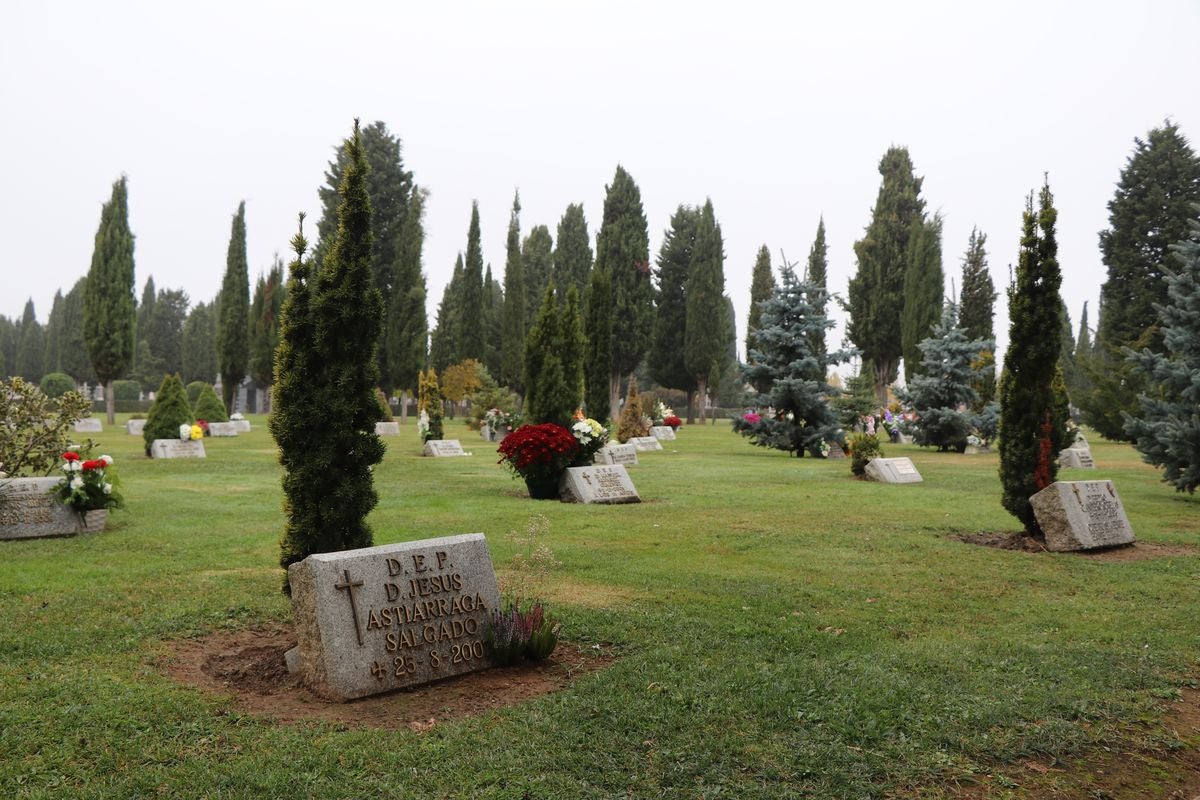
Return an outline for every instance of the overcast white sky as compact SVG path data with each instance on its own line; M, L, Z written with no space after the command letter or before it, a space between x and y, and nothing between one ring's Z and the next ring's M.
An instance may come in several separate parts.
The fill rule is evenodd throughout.
M1192 0L1125 2L896 3L522 2L393 3L217 2L190 4L75 1L4 4L0 18L0 314L19 316L28 297L45 323L54 292L87 273L101 206L120 174L128 174L138 296L148 274L160 288L183 288L194 302L213 298L221 284L232 213L246 199L251 280L286 248L301 209L315 222L324 168L355 118L384 121L403 141L406 164L430 191L425 259L431 322L458 251L464 248L472 198L480 203L485 258L502 277L507 220L514 189L521 189L523 236L536 223L555 227L568 202L583 202L594 240L606 186L620 162L640 185L655 255L674 207L711 197L725 236L727 287L744 330L751 267L760 244L803 263L822 213L828 228L831 290L843 294L856 266L851 243L862 235L879 186L878 160L892 143L909 147L930 209L945 213L944 261L948 292L973 225L987 233L992 276L1001 293L1015 260L1024 198L1048 172L1059 212L1059 254L1065 275L1063 292L1075 324L1087 299L1092 322L1103 272L1097 244L1116 181L1137 137L1172 117L1196 146L1200 125L1199 3ZM1005 340L1008 323L1001 304L996 329Z

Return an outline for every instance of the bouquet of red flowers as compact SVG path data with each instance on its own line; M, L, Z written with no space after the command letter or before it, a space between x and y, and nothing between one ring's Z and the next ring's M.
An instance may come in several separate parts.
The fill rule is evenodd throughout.
M502 456L499 461L516 475L527 480L556 478L573 462L580 444L568 429L553 423L534 425L525 425L518 428L501 442L497 452Z
M670 415L663 418L664 425L669 426L673 429L678 429L682 424L682 420L678 416Z

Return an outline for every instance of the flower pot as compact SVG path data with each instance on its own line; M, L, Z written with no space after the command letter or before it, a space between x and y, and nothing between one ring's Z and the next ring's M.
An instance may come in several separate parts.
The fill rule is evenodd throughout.
M538 500L554 500L559 499L559 476L549 478L526 478L525 480L529 494L531 499Z
M594 465L594 454L581 450L569 466L571 467L585 467Z
M103 531L105 527L108 513L107 509L89 510L81 515L77 515L80 522L80 532L92 533L96 532Z

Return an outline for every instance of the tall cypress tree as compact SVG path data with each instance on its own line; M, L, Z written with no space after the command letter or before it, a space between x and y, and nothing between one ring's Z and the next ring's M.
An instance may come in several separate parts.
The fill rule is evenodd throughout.
M484 305L483 264L478 203L473 200L466 252L459 296L460 315L458 319L458 357L455 362L471 358L482 362L485 353L483 309Z
M577 402L568 381L564 361L563 323L552 286L546 286L538 316L530 330L525 345L524 368L527 384L525 406L527 417L532 424L553 423L568 427Z
M973 227L963 259L961 285L959 300L959 323L967 332L968 340L994 340L994 305L997 293L988 269L986 246L986 234ZM989 348L977 354L975 364L978 376L973 385L979 396L978 407L994 401L996 391L994 350Z
M113 187L111 199L103 206L83 299L84 336L92 367L98 380L105 386L107 421L109 425L115 424L115 401L112 382L124 376L132 365L136 319L134 289L134 238L128 224L128 201L126 180L123 176Z
M560 350L567 396L572 402L572 410L579 408L583 402L585 382L584 368L587 342L584 332L580 304L579 291L572 285L567 292L565 303L561 304L560 319Z
M611 281L607 272L598 267L591 272L586 299L584 330L587 341L585 367L585 403L589 416L600 421L607 419L615 421L620 417L611 416L611 394L612 352L611 348L612 326L612 290Z
M1048 183L1041 189L1038 214L1034 214L1032 193L1027 201L1015 282L1009 289L1010 332L1000 389L999 454L1004 507L1021 521L1029 535L1043 538L1028 498L1055 481L1057 470L1056 457L1065 437L1065 412L1055 394L1056 377L1060 382L1059 359L1062 301L1059 293L1062 277L1057 258L1055 227L1057 215Z
M246 375L249 364L249 285L246 244L245 204L242 200L233 219L225 273L219 298L219 318L217 330L218 367L222 382L222 396L227 409L235 410L234 401L237 389Z
M499 374L501 367L504 298L502 285L493 276L490 263L486 266L483 284L484 316L484 338L485 350L482 364L491 376Z
M515 192L506 241L506 260L504 280L504 299L501 341L502 350L499 376L500 382L519 394L524 394L523 369L526 329L526 316L525 283L520 245L519 195Z
M593 257L587 225L582 205L578 204L569 204L557 227L553 257L552 278L560 294L560 299L564 299L569 288L574 285L580 293L581 297L585 294L593 262Z
M430 363L436 369L443 372L448 367L463 360L460 337L462 332L462 287L464 280L464 267L461 251L457 256L451 279L444 288L442 299L439 305L434 328L430 338Z
M87 349L84 334L84 297L87 281L86 277L78 280L64 298L59 369L75 379L77 383L92 382L96 380Z
M425 364L429 334L426 307L427 288L422 263L424 236L424 205L428 192L422 188L413 187L396 251L395 285L385 323L387 330L387 355L393 388L414 396L418 389L419 373ZM407 402L402 407L402 421L407 415Z
M45 358L45 340L43 328L36 318L33 301L29 298L25 307L20 330L20 342L18 348L15 373L35 385L41 380Z
M932 220L914 219L906 256L907 263L904 281L904 305L901 317L902 354L905 362L906 377L910 378L922 373L923 358L920 343L932 335L934 326L939 322L944 304L944 280L941 249L943 224L941 216L935 214Z
M653 289L650 278L647 224L639 189L628 172L618 165L612 184L606 187L603 218L597 241L596 269L607 274L610 288L611 314L611 335L610 414L612 419L619 418L619 392L622 377L631 374L641 361L649 341L653 320Z
M55 294L45 330L45 340L44 357L42 371L43 375L61 371L61 350L63 331L64 298L60 288Z
M384 416L375 396L379 377L375 348L382 325L382 297L371 276L371 209L366 189L366 163L356 119L343 178L336 241L315 274L303 265L304 242L301 234L293 244L297 254L282 315L281 341L276 364L274 412L269 426L280 448L288 523L281 546L281 566L285 568L315 552L329 552L371 546L373 536L365 518L378 501L370 468L382 460L384 447L373 426Z
M879 165L882 181L870 221L863 238L854 244L858 265L857 273L849 282L849 336L861 352L864 361L870 361L874 371L875 392L879 403L886 402L887 388L897 377L899 360L902 354L901 317L904 305L904 279L907 267L908 242L913 229L913 219L923 219L925 203L920 194L923 179L915 176L911 159L906 148L892 147L886 152Z
M269 398L271 384L274 379L274 354L279 344L279 319L286 292L284 276L284 265L277 255L265 279L260 276L252 306L251 355L250 364L251 376L259 386L265 388Z
M185 382L201 381L207 383L213 382L217 374L217 365L215 339L215 322L210 304L198 303L189 313L184 324L182 340L182 375Z
M805 281L823 290L827 290L827 275L828 265L827 254L826 233L822 215L820 219L816 235L808 257L805 275ZM822 358L827 351L824 330L813 330L812 351ZM824 306L818 309L821 314L825 314L827 310Z
M160 381L163 373L175 374L182 370L182 337L189 304L188 295L182 290L163 289L158 291L146 332L146 340L150 345L150 350L159 366L159 372L156 378L155 384Z
M532 228L522 244L521 260L524 279L524 295L526 307L525 328L529 330L539 312L539 303L546 287L550 283L553 259L552 250L553 244L548 228L542 224Z
M725 257L721 229L715 218L711 200L705 201L696 230L694 251L685 291L686 297L685 364L695 378L700 408L699 418L702 425L705 420L710 375L718 374L725 352L726 337L723 263Z
M655 314L651 346L647 355L647 365L651 378L661 386L683 391L688 394L688 422L694 421L692 400L697 385L695 376L686 364L685 347L688 309L685 291L691 267L701 213L698 208L681 204L672 216L658 255L656 275L658 285L655 297Z
M775 281L772 272L770 254L765 243L759 249L753 269L750 290L750 305L747 321L747 331L745 345L746 362L752 361L752 352L760 349L757 333L761 328L762 303L770 298L775 288ZM759 391L766 391L761 387Z

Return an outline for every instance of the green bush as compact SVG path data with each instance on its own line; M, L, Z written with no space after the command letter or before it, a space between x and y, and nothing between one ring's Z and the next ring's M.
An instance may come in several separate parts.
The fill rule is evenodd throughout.
M150 410L143 432L146 455L150 455L152 442L156 439L179 439L179 425L193 423L194 419L187 398L181 378L177 375L168 375L164 379L156 395L156 399Z
M60 463L60 456L76 436L72 425L86 415L87 401L73 390L51 400L36 386L16 376L0 383L0 427L5 432L0 438L0 469L11 477L28 477L49 475Z
M114 406L115 413L128 413L139 412L145 414L152 405L152 401L148 400L131 400L127 401L115 401ZM92 402L90 408L92 414L98 416L106 413L106 406L104 400Z
M113 383L115 401L139 401L141 394L141 387L139 382L131 380L118 380Z
M229 420L228 412L222 400L216 393L212 386L206 383L194 404L194 417L209 422L225 422Z
M392 410L387 398L382 389L376 389L376 398L383 416L383 421L390 422L394 421Z
M40 389L49 399L57 398L63 395L67 392L75 390L75 382L70 376L60 372L53 372L42 377L40 384Z
M211 385L203 381L196 380L187 384L186 389L187 399L190 406L194 405L198 399L205 386L211 387Z
M855 433L849 437L848 445L851 457L851 467L853 474L860 477L864 475L866 465L871 459L884 456L880 441L877 435L862 433Z

